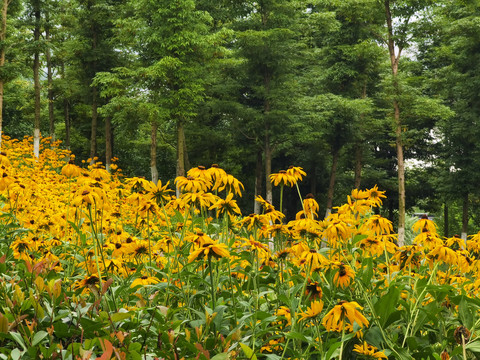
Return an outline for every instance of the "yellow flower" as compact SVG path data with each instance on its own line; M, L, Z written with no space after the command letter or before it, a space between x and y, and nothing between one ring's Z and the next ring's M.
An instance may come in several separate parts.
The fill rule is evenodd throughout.
M146 286L154 284L156 284L160 281L157 278L149 276L143 276L136 278L132 283L130 287L131 288L133 288L137 286Z
M368 344L364 341L365 342L361 345L358 344L354 345L354 351L360 354L365 355L371 357L375 359L379 359L384 358L382 359L387 359L387 356L381 351L377 351L377 348L373 346Z
M276 310L275 315L278 316L284 317L286 319L287 323L286 326L291 325L291 312L289 308L284 306L280 306L280 308Z
M355 274L353 271L350 266L340 263L338 266L339 270L338 271L335 275L333 281L338 287L344 288L350 285L351 281L355 278Z
M197 191L199 192L191 192L183 194L181 198L186 204L194 205L195 207L199 209L203 208L207 208L213 204L216 200L215 197L216 196L211 193L202 191Z
M68 178L77 177L81 174L82 170L81 168L75 165L74 164L72 160L62 168L61 173Z
M297 181L297 178L292 174L286 173L288 172L284 170L280 170L278 173L274 173L270 175L270 181L275 185L273 186L284 185L289 186L291 187L295 185Z
M204 166L197 166L199 167L192 168L187 172L187 176L189 176L195 178L201 178L211 183L212 181L212 173L207 170Z
M231 175L227 174L218 182L215 185L213 189L214 190L222 191L226 189L227 193L234 193L239 196L241 197L242 196L242 192L244 188L243 184L237 179Z
M363 232L371 232L377 235L386 234L390 234L393 230L393 226L391 221L379 215L374 214L370 216L367 220L362 226Z
M377 185L376 185L371 189L367 190L367 191L369 194L368 200L372 201L373 205L378 206L383 204L382 199L382 198L386 198L385 193L385 191L379 191Z
M307 308L307 311L300 314L300 320L312 319L313 318L317 317L321 312L323 308L324 304L321 300L317 301L312 301L312 302L309 308Z
M222 258L223 257L229 257L230 255L226 245L221 243L218 243L214 241L207 241L202 246L195 250L189 255L188 259L188 263L192 262L198 258L203 257L203 258L208 257Z
M352 329L355 322L359 327L368 326L369 324L368 320L357 309L364 310L357 302L350 302L342 301L326 314L322 321L322 325L325 327L327 331L336 331L340 332L344 329ZM349 325L344 320L348 320L351 327L349 328L345 325Z
M144 187L145 189L148 193L148 198L154 200L157 204L161 205L160 204L168 202L171 198L169 194L169 193L174 191L168 188L169 182L167 182L163 187L161 182L160 179L156 185L152 182L144 183Z
M175 179L175 183L178 188L185 192L201 192L199 191L207 192L210 188L212 184L211 182L201 178L195 178L190 176L186 177L180 176Z
M306 176L306 172L300 167L290 166L286 171L288 175L294 178L295 178L295 183L297 183L299 181L301 181L303 176Z
M311 249L308 251L306 251L302 253L301 258L305 260L305 264L309 267L311 271L314 271L321 268L321 267L327 263L327 259L322 255L318 253L316 249Z
M226 213L232 216L236 214L241 216L241 211L237 204L236 200L233 200L233 193L229 193L225 199L225 200L221 199L221 198L215 203L211 206L210 205L209 210L213 210L216 209L216 216L218 217L223 214Z
M303 206L305 210L305 217L307 217L311 219L315 219L319 215L317 213L319 210L319 206L313 195L313 194L310 193L305 196L305 198L303 202ZM303 213L303 209L302 212L300 213Z
M435 223L431 220L429 220L427 215L423 215L422 218L415 222L415 223L412 227L413 231L418 232L425 232L430 231L428 232L436 233L436 227Z

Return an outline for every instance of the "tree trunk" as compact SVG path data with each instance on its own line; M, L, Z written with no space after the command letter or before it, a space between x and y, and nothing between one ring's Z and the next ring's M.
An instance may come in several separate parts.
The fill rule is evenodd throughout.
M157 137L158 125L156 121L152 121L151 126L151 145L150 154L151 176L151 181L156 184L158 183L158 179L157 158Z
M35 3L34 17L35 15L35 24L34 33L35 47L33 68L34 80L34 155L37 159L39 157L40 143L40 109L41 111L40 84L39 72L40 66L40 53L39 49L40 33L40 22L41 20L40 5L37 0Z
M467 240L468 224L468 209L469 195L467 192L464 196L463 202L462 221L462 229L461 238L466 241Z
M446 201L444 204L444 237L448 238L449 236L449 229L448 204Z
M177 123L177 158L176 175L177 177L181 176L185 176L185 156L184 152L185 150L184 139L185 141L184 132L184 126L182 120L178 120ZM180 196L180 191L177 186L176 193L177 197Z
M2 4L1 13L0 37L0 41L3 45L6 39L7 21L7 14L8 4L9 4L8 0L3 0ZM0 77L0 148L1 150L2 134L3 134L2 130L3 120L3 108L4 86L4 81L3 77ZM0 70L4 71L3 70L5 63L5 46L0 46Z
M331 214L333 205L334 188L335 186L337 168L340 151L336 148L333 153L332 160L332 165L331 169L329 186L327 194L327 205L326 209L325 218L326 218Z
M63 101L64 111L65 132L65 144L66 148L70 150L70 124L69 107L69 103L68 99L65 98Z
M113 138L111 122L111 119L108 115L105 119L105 162L106 170L110 172L111 162L112 157L113 159L113 142L112 138Z
M97 137L98 115L98 111L97 92L97 88L94 86L92 89L92 112L91 129L90 152L90 156L91 162L89 163L93 164L95 162L94 159L97 153Z
M49 130L52 143L56 140L55 135L55 121L54 114L53 91L53 84L52 65L51 61L50 38L50 31L49 18L47 13L46 18L46 22L47 24L45 29L45 33L47 44L46 56L47 66L47 84L48 90L47 94L48 102L49 126Z
M355 147L355 159L354 180L354 188L356 189L360 189L361 183L362 168L363 154L363 148L361 144L357 143Z
M273 204L273 195L272 184L270 180L271 171L272 167L272 151L268 132L267 130L265 137L265 147L264 151L265 161L265 168L266 190L266 196L265 200L266 200L272 204Z
M393 107L394 109L394 120L396 140L398 183L399 204L398 211L398 245L403 247L405 238L405 171L403 152L402 125L400 114L400 108L398 100L399 91L397 73L398 75L398 65L402 50L402 47L395 43L393 32L392 16L389 0L384 0L387 28L387 40L390 58L391 67L393 79L394 93ZM399 53L395 53L397 47Z
M263 170L262 151L260 148L257 152L256 160L255 175L255 197L261 195L262 193L262 188ZM260 214L261 210L261 204L256 201L254 201L254 213L256 214Z

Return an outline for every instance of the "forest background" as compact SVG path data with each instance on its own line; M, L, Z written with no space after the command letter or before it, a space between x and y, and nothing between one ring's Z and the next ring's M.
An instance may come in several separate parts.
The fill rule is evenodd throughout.
M480 97L480 2L474 1L319 0L315 1L271 0L261 1L207 0L1 0L0 41L0 131L11 137L35 136L34 151L38 157L40 134L58 140L76 155L76 164L96 158L109 169L162 182L184 175L191 166L218 164L241 180L247 189L240 203L245 211L254 211L254 195L260 195L276 204L279 195L268 179L270 174L293 165L302 167L309 174L300 186L301 194L313 193L327 215L336 204L341 204L353 188L372 188L375 184L388 195L381 214L396 222L400 241L413 213L421 211L433 214L444 236L472 234L480 229ZM286 217L293 218L300 205L295 189L284 190Z

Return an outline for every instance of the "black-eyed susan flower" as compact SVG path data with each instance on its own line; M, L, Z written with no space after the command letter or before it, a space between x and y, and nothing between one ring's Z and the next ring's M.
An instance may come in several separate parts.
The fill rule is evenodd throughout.
M378 206L383 204L382 199L382 198L386 198L385 191L379 191L377 185L374 186L374 187L366 191L369 193L368 200L370 200L374 206Z
M202 191L207 192L211 188L212 184L211 182L201 178L195 178L190 176L186 177L180 176L175 179L175 185L179 188L184 192L193 192L193 193Z
M281 306L276 310L275 315L278 317L283 317L286 321L286 326L292 325L291 324L291 319L292 317L291 312L289 308L285 306Z
M318 270L319 269L323 266L328 263L327 259L322 255L318 253L316 249L308 249L310 250L304 252L301 254L301 258L305 260L305 263L308 268L312 271Z
M291 165L286 171L288 175L293 177L294 179L295 177L295 183L302 180L303 176L305 176L307 175L303 168Z
M303 310L300 314L300 320L304 320L316 318L318 316L319 316L323 309L324 303L320 300L315 300L317 301L312 301L310 305L304 313Z
M162 186L162 182L159 180L156 184L149 182L143 185L146 191L148 192L147 195L148 198L155 201L158 205L167 203L171 198L170 193L174 191L168 188L169 182Z
M233 200L233 193L229 193L226 197L227 198L223 199L219 198L214 204L209 207L209 210L216 210L216 216L218 217L226 213L231 216L237 215L241 215L241 211L237 204L236 200Z
M226 245L222 243L218 243L214 241L205 242L205 243L195 250L191 252L188 258L188 264L194 261L197 259L202 258L213 257L217 259L230 256L229 252Z
M242 192L244 189L244 187L242 183L232 175L228 174L222 178L213 188L213 190L221 191L225 190L229 193L233 193L240 197L242 196Z
M61 171L62 175L66 176L68 178L77 177L82 173L82 169L74 164L73 160L70 160L62 169Z
M200 166L192 168L187 172L187 176L189 176L195 178L201 178L209 182L212 182L212 173L208 171L205 167L200 165Z
M369 322L359 310L363 310L363 308L356 302L341 301L341 302L328 312L325 316L322 321L322 325L326 328L327 331L334 331L341 332L344 328L347 329L346 325L347 325L346 321L347 319L352 328L355 322L361 329L364 326L368 326Z
M317 281L309 280L305 288L305 293L306 297L311 299L314 300L319 300L322 296L323 294L322 289L320 285Z
M338 270L335 274L333 281L338 287L344 288L350 285L355 276L355 274L351 267L342 263L338 263Z
M159 283L159 279L155 277L149 276L144 275L135 279L130 286L130 288L134 288L138 286L146 286Z
M270 182L272 182L274 186L282 185L283 186L289 186L291 187L295 185L297 181L297 178L293 175L288 173L284 170L280 170L278 173L274 173L270 175Z
M431 221L425 213L419 220L415 222L415 223L412 227L413 231L418 232L429 232L436 233L436 227L435 223L432 220Z
M354 351L371 359L387 359L387 356L382 352L384 351L377 351L378 349L364 341L363 344L358 344L354 345Z

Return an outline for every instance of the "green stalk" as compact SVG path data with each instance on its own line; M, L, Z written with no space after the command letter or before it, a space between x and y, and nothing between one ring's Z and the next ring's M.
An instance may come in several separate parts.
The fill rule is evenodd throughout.
M339 356L339 360L342 360L344 347L345 330L345 326L343 326L342 331L341 344Z

